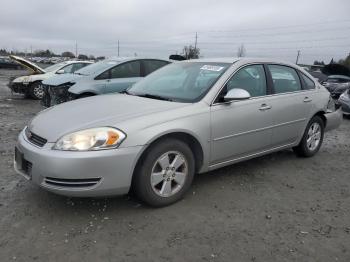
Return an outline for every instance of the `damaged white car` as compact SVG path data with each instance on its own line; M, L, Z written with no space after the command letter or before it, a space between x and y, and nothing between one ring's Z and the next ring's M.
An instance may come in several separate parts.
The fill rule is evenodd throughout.
M35 99L41 99L44 93L41 84L42 81L47 79L56 74L72 73L88 65L94 63L89 61L67 61L52 65L44 69L33 63L23 58L16 56L9 56L18 63L29 69L30 73L29 75L19 77L10 79L10 81L8 85L12 92L17 93L23 94L27 97Z

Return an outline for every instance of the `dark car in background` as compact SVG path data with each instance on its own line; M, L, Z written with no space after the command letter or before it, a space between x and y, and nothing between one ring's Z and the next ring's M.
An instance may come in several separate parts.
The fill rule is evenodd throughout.
M350 117L350 89L347 89L344 93L340 95L338 102L340 105L342 109L344 116Z
M326 87L331 94L332 98L336 100L340 97L340 95L344 93L346 90L350 88L350 77L342 75L329 75L326 81L322 82L322 85Z

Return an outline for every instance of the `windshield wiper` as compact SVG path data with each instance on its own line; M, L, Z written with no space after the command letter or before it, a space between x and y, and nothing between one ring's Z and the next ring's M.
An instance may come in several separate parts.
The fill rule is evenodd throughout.
M143 97L153 99L168 101L174 101L170 98L169 98L157 95L149 94L133 94L140 97Z

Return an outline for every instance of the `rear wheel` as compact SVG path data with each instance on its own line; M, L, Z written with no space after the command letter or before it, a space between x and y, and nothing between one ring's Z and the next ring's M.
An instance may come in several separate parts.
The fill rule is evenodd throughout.
M324 123L322 119L318 116L314 116L310 121L307 126L302 139L298 146L294 148L293 149L295 153L299 156L306 157L310 157L316 154L319 150L323 141L324 133Z
M38 100L42 99L44 95L44 90L42 85L41 82L33 82L29 87L29 94L31 98Z
M133 186L134 191L140 200L152 206L159 207L171 204L181 199L192 183L195 167L194 157L192 152L188 145L179 140L173 139L167 139L153 145L147 152L141 163L140 163L135 171Z

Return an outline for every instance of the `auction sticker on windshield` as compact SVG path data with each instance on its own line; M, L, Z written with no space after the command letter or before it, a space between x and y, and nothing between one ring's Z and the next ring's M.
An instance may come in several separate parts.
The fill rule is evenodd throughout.
M218 72L221 71L224 67L212 65L205 65L200 68L202 70L214 71Z

